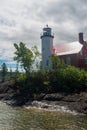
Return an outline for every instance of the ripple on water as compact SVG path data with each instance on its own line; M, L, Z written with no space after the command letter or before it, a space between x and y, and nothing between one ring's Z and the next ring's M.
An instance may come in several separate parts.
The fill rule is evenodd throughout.
M33 108L28 109L17 107L12 107L7 105L3 103L0 103L0 128L10 128L9 130L87 130L87 117L85 116L73 115L69 113L67 113L60 111L44 111L43 109L39 109ZM0 129L2 130L4 129Z

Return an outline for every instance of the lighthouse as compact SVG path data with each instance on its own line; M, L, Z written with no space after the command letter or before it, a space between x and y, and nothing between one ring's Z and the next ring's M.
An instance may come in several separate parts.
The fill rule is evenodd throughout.
M47 24L45 28L43 28L43 31L41 37L41 41L42 49L41 47L42 51L42 61L41 65L43 69L47 70L51 69L50 57L53 53L53 40L54 36L52 34L52 30L50 27L49 28Z

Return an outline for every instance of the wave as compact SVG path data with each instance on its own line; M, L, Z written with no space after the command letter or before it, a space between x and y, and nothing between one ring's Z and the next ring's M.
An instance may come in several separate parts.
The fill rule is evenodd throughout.
M74 111L69 110L69 108L65 106L61 106L53 104L49 104L45 102L35 101L31 101L33 102L29 102L24 106L26 109L35 108L46 110L53 111L60 111L70 113L74 115L78 115L80 113L77 113L77 112L73 110Z

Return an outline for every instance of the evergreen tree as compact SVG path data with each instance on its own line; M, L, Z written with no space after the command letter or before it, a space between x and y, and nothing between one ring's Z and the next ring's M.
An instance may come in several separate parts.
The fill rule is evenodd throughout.
M8 70L7 67L8 66L4 63L3 62L1 71L2 73L2 82L6 81L5 80L6 75Z

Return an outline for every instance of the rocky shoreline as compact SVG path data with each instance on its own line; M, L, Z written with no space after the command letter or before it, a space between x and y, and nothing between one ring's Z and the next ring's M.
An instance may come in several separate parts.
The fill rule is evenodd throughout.
M75 113L81 114L85 114L86 116L87 112L87 93L83 93L85 92L79 94L75 94L69 95L57 93L47 94L41 98L40 96L44 94L39 95L39 99L38 97L37 100L32 101L32 105L30 101L25 104L25 105L37 107L40 106L40 108L42 108L52 110L62 110L67 112L77 114ZM39 104L43 103L42 104L42 105Z
M72 94L58 93L42 94L44 93L37 95L35 95L34 98L32 98L28 96L27 98L23 95L19 94L11 89L11 84L13 84L13 81L9 83L8 81L6 82L2 85L1 83L0 88L0 100L7 103L8 104L14 106L20 106L33 107L42 108L50 110L61 110L69 112L74 112L87 115L87 92L76 93Z
M27 98L27 101L22 100L24 99L21 100L21 97L14 98L14 94L10 95L12 94L8 95L10 94L0 94L0 97L1 101L5 102L9 105L16 106L24 106L28 108L29 107L34 107L46 109L51 110L62 110L62 111L71 113L75 114L79 113L77 114L87 114L87 94L85 93L76 94L72 95L65 95L57 93L53 93L55 94L47 94L41 98L41 96L44 94L39 95L39 98L37 95L37 98L31 100L31 99L28 100Z

